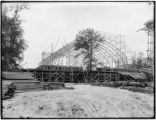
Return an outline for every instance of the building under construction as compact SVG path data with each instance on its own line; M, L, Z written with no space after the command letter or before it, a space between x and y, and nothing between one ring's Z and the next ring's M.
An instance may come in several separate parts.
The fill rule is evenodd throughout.
M98 48L94 51L93 55L97 60L96 64L95 62L93 70L94 69L98 67L102 67L117 68L123 68L127 63L126 49L125 36L120 34L104 33L102 33L104 37L103 41L100 44ZM39 64L39 66L42 65L48 65L48 66L52 65L74 67L83 67L83 69L84 71L86 66L84 63L83 56L75 57L79 52L74 50L74 41L72 41L53 53L49 53L43 52L42 56L42 60Z
M126 38L124 35L118 34L108 33L104 33L100 32L103 36L103 40L100 44L98 48L94 51L93 55L97 60L97 61L93 63L93 67L91 72L86 71L86 65L83 58L85 56L81 55L77 57L75 56L81 51L75 51L74 48L74 41L71 42L54 52L49 53L45 52L42 53L42 61L40 62L38 67L35 72L35 77L41 81L56 82L86 82L96 82L113 81L134 80L145 80L146 76L139 70L135 70L129 69L127 68L128 64L128 59L126 49ZM89 76L89 81L88 81L88 77L86 76Z

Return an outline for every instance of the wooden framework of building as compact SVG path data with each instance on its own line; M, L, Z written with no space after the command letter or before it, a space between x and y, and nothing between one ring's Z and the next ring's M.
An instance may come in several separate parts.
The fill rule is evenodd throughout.
M42 83L47 82L55 82L72 83L83 83L100 82L104 82L119 81L123 81L142 80L146 80L146 77L144 73L140 71L135 71L115 70L111 69L113 70L105 71L97 71L99 70L93 71L89 71L91 72L85 71L57 71L33 70L28 70L34 74L34 78L38 80ZM87 79L87 75L89 74L90 78L90 80Z
M96 64L95 62L96 68L89 72L84 69L85 63L84 65L83 56L81 55L75 59L75 56L81 51L75 51L74 48L74 41L71 42L54 52L49 53L45 53L43 52L42 60L39 64L38 68L34 71L34 75L39 81L44 82L73 82L77 83L100 82L116 81L123 80L138 79L136 76L141 76L143 75L130 74L134 72L128 71L126 74L125 68L126 70L126 65L128 65L128 58L126 54L126 49L125 36L121 34L108 33L104 32L100 32L103 36L103 40L100 44L98 48L94 51L93 55L97 60ZM104 68L109 68L111 69L107 71L105 70L100 71L96 69L99 67ZM139 77L139 79L144 79L146 78L144 77ZM121 70L113 70L114 68L119 69ZM137 73L135 74L139 74L141 73L134 71ZM89 77L89 81L87 77L89 73Z

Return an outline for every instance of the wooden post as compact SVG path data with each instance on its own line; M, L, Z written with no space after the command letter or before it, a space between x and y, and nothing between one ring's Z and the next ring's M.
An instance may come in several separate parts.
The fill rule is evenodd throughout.
M65 84L65 71L63 74L63 81Z
M36 69L35 72L34 77L36 81Z
M110 82L112 77L111 75L111 71L110 73Z
M42 72L42 84L44 82L43 71Z
M99 81L99 77L100 75L98 70L98 72L98 83Z
M71 71L71 83L73 83L73 71Z
M118 75L118 80L119 82L121 77L119 73Z
M83 70L82 74L83 72L83 79L84 83L86 83L85 72Z
M77 76L78 74L78 79L79 83L81 83L80 78L80 72L78 72Z
M59 77L58 74L59 74L58 71L56 76L57 76L57 79L55 79L56 81L57 83L59 78L58 77Z
M85 77L86 83L87 85L88 81L88 71L84 72L86 73Z
M105 81L105 73L101 73L103 74L103 84Z

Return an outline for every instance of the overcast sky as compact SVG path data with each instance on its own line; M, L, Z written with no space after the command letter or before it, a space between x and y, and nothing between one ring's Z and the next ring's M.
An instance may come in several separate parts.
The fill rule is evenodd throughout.
M101 3L77 3L47 3L29 3L30 8L29 10L25 10L21 12L21 17L24 21L22 25L24 29L25 34L24 35L29 47L27 49L24 53L24 59L23 63L25 68L32 68L36 67L41 60L42 56L41 55L43 51L50 51L53 43L53 49L57 49L70 41L74 40L77 33L81 30L87 28L93 28L100 31L107 32L124 34L126 37L126 44L129 49L139 52L140 51L144 52L146 56L146 52L145 52L147 45L147 35L143 31L135 32L142 27L143 27L144 23L149 20L153 18L153 5L149 5L148 3L144 2L145 3L137 2L133 3L125 2L127 3L122 2L112 3L105 2Z

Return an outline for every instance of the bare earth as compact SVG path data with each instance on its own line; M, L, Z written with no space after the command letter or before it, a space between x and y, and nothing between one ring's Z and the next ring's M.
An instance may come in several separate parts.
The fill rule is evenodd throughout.
M67 84L66 86L74 87L76 89L70 90L54 90L48 91L48 90L32 92L20 93L16 93L14 98L8 100L4 100L3 103L3 117L5 118L9 117L10 118L24 117L37 118L44 118L73 117L71 118L78 117L153 117L154 113L153 111L154 107L153 102L153 95L149 94L139 93L129 91L117 88L101 87L93 86L89 85L85 85Z

